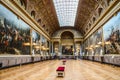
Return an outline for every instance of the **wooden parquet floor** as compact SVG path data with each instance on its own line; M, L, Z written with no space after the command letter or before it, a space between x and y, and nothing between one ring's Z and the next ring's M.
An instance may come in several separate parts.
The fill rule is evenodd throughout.
M65 76L63 77L57 77L57 75L56 71L57 67L62 65L62 60L48 60L50 61L46 61L30 64L19 66L9 68L0 70L0 80L120 80L120 67L113 66L105 64L103 64L95 62L82 60L67 60L65 67L66 67L65 72Z

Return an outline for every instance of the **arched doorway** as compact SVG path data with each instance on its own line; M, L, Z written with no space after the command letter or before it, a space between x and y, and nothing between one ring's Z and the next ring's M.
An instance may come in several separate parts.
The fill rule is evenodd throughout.
M66 31L62 33L61 36L61 41L62 51L62 55L73 55L74 45L74 37L73 33L69 31Z

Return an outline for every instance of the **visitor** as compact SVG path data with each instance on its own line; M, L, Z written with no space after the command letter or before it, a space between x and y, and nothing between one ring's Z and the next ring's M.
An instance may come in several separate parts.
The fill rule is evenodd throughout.
M78 53L76 52L74 54L76 60L78 56Z

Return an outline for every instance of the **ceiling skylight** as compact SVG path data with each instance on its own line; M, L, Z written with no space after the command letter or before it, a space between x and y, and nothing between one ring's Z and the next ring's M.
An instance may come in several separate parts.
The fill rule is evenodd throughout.
M62 27L63 26L74 26L76 14L77 13L77 9L79 0L53 0L56 11L60 26Z

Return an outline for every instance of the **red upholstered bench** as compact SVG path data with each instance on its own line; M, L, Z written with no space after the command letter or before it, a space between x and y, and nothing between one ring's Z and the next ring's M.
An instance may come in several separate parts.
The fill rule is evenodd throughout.
M65 67L58 67L56 71L64 71Z
M59 66L56 71L57 71L57 76L59 76L64 77L65 73L65 67Z

